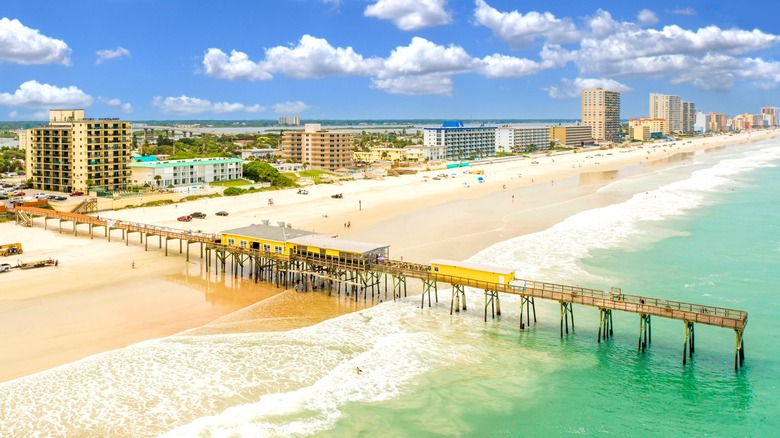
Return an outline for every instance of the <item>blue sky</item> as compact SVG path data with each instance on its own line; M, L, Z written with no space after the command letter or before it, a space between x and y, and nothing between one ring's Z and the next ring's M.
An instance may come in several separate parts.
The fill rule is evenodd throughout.
M780 105L780 24L777 19L780 6L775 1L751 5L716 0L637 2L604 0L599 2L491 0L223 0L103 0L39 1L4 0L0 15L0 120L45 120L48 108L84 108L91 117L118 117L129 120L168 119L275 119L281 115L300 115L302 119L443 118L447 119L580 118L580 89L596 86L622 91L622 118L647 116L649 92L673 94L697 104L697 110L728 113L759 112L762 105Z

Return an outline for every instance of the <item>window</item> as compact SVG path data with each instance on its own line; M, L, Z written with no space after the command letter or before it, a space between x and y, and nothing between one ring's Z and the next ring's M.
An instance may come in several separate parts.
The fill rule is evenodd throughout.
M235 244L235 240L233 238L229 238L227 241L227 244L230 246L234 246Z
M247 248L247 242L248 241L242 240L240 242L240 247L243 248Z
M274 252L277 254L282 254L283 250L284 249L280 246L275 246L274 248Z

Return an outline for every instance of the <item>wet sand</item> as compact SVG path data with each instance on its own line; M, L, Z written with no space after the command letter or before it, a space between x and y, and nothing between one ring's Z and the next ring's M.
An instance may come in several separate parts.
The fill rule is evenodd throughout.
M311 324L379 302L356 302L350 297L330 297L321 293L300 294L214 272L207 274L197 254L187 263L173 240L166 258L153 238L146 252L135 234L127 245L115 233L109 243L103 235L73 237L71 224L65 223L61 234L55 221L50 221L45 231L39 218L34 228L23 228L10 223L0 224L0 242L23 242L25 254L0 261L14 263L52 257L59 260L59 266L0 274L0 381L5 381L136 342L163 337L191 329L190 334L285 330ZM777 133L762 133L748 136L724 136L671 146L647 147L624 152L615 149L522 160L484 166L486 183L476 183L476 175L457 170L454 178L431 180L442 170L378 181L358 181L309 187L309 196L295 194L295 190L252 194L239 197L202 200L170 206L101 212L101 216L169 227L216 232L266 220L290 222L294 227L332 234L350 240L390 244L392 257L423 263L435 258L465 259L484 248L509 237L542 230L577 212L622 201L599 193L598 189L611 181L691 158L694 151L768 137ZM206 211L208 218L180 224L174 218L192 211ZM231 212L227 218L212 215L219 209ZM332 193L344 193L344 199L331 199ZM274 198L274 206L267 206L268 197Z

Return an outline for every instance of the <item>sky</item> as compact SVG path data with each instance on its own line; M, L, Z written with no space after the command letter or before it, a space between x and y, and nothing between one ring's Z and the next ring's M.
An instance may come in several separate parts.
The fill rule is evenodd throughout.
M673 94L695 103L698 112L757 113L763 105L780 106L780 3L770 1L746 5L718 0L635 2L628 1L414 0L88 0L53 1L3 0L0 10L0 120L46 120L49 108L84 108L88 117L117 117L127 120L274 120L281 115L298 115L303 119L579 119L581 89L597 87L621 91L621 118L648 116L649 93Z

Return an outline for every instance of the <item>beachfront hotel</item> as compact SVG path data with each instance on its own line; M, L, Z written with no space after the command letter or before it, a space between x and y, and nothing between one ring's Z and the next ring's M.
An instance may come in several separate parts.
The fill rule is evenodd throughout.
M548 126L540 127L521 127L503 126L496 129L496 152L526 152L535 150L546 149L550 148L550 129Z
M705 126L707 131L716 132L722 132L727 130L726 120L727 120L726 114L722 113L709 112L706 116Z
M131 152L131 123L114 118L85 118L83 109L63 110L49 110L49 123L45 126L26 130L24 140L27 166L26 177L32 181L31 185L34 189L67 192L75 190L86 192L92 187L107 191L127 190L130 186L131 172L129 167Z
M496 126L466 126L460 121L448 121L443 123L441 127L424 128L424 146L428 148L445 147L445 159L455 160L467 158L478 157L495 154L496 146L495 140L496 132Z
M558 144L569 147L580 147L593 142L592 135L592 128L589 126L579 125L581 126L553 126L549 127L550 136L550 140Z
M352 165L354 142L354 133L342 131L323 131L320 124L306 124L303 130L287 131L283 133L280 145L282 159L302 163L308 163L308 168L323 170L334 170Z
M761 114L769 117L769 126L777 126L780 122L778 118L780 115L780 108L773 106L764 106L761 110Z
M597 140L607 140L611 141L621 132L620 113L620 93L616 91L605 90L601 88L596 88L592 89L583 89L581 96L582 100L581 107L582 124L592 128L591 138Z
M243 177L243 160L239 158L202 158L178 160L169 160L159 161L152 157L137 157L137 160L130 164L132 171L132 183L137 186L160 187L183 186L188 185L208 183L215 181L235 180Z
M668 123L667 120L659 118L648 118L644 117L637 119L629 119L629 137L634 140L641 141L646 141L653 137L660 137L669 133Z
M683 129L683 122L682 117L683 109L682 102L679 96L651 93L649 101L649 118L664 119L668 121L669 129L670 132L681 132Z

